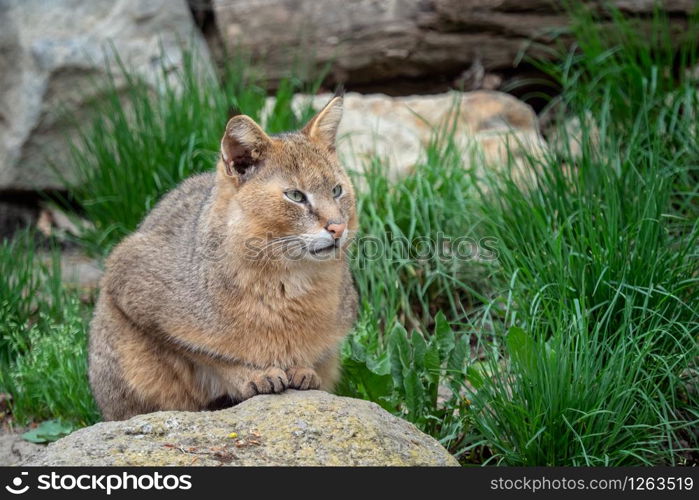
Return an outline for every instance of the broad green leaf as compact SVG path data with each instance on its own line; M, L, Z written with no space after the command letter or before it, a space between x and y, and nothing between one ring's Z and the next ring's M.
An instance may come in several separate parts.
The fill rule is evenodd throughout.
M466 377L464 366L465 361L470 352L470 344L469 337L465 335L461 335L456 340L455 347L451 354L447 363L447 382L453 394L458 396L465 383Z
M431 338L425 353L425 367L426 391L428 395L430 404L435 405L438 397L438 390L441 373L441 363L439 353L439 347L435 337Z
M361 397L377 403L389 411L394 411L395 407L390 403L390 399L393 393L393 382L390 374L378 374L373 371L364 363L351 358L345 360L343 364L343 380L347 380L351 381L349 387L354 387ZM356 396L354 393L350 393L345 395Z
M22 438L27 441L35 443L47 443L55 441L71 433L74 429L73 425L54 420L50 420L48 421L44 421L35 428L23 434Z
M364 346L359 343L354 337L350 337L349 341L351 352L351 357L357 361L364 362L366 358L366 352Z
M390 375L391 372L390 367L390 361L389 357L387 353L383 353L380 357L370 357L366 359L366 366L374 373L380 375Z
M454 348L454 334L449 323L444 314L440 310L435 318L435 336L439 345L440 357L441 361L445 361L448 359L451 352Z
M467 335L462 335L456 340L454 349L449 357L447 365L447 369L452 372L462 372L464 367L464 363L470 351L470 343Z
M396 324L391 333L388 340L388 348L390 363L390 370L396 387L403 387L403 376L404 368L410 368L410 363L408 358L407 360L408 353L407 332L400 324Z
M405 397L405 404L409 414L409 419L413 421L417 420L423 411L425 405L423 404L424 394L424 389L416 371L411 371L406 374L404 381Z
M412 334L411 339L413 355L413 360L416 368L422 371L425 367L425 355L427 348L427 344L425 340L421 334L417 331L413 331Z
M439 352L439 346L437 342L432 338L425 353L424 360L424 365L426 370L430 373L439 373L441 368L441 364Z

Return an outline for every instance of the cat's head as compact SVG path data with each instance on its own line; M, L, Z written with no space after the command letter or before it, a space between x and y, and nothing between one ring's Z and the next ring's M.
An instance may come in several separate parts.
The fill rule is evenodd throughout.
M287 260L329 260L343 252L356 229L355 196L349 177L338 161L335 144L338 127L342 116L343 98L337 95L300 131L270 136L250 117L241 115L232 118L228 123L221 144L221 161L219 165L218 182L234 193L230 217L245 237L247 246L253 256L255 250Z

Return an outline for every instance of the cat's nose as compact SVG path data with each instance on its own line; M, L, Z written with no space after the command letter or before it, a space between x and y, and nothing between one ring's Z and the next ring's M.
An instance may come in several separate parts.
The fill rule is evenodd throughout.
M339 239L345 231L347 225L344 223L329 222L324 228L332 235L334 239Z

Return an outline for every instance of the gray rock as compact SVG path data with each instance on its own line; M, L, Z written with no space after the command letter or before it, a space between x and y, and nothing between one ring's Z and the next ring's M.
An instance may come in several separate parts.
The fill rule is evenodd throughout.
M314 465L371 466L393 465L398 466L455 466L459 464L437 441L421 432L411 424L388 413L374 403L331 395L320 391L288 391L282 394L258 396L229 409L213 412L160 412L134 417L127 421L100 423L78 431L52 444L23 465L159 466L168 465L273 465L310 466Z
M191 39L205 66L209 58L207 48L197 31L185 0L152 0L145 2L138 0L0 0L0 189L39 189L60 187L59 179L49 166L51 161L61 157L67 150L66 138L72 133L66 116L79 121L85 117L85 107L91 100L99 99L99 90L93 81L104 74L105 63L114 61L114 48L125 64L154 85L158 67L175 68L182 65L181 44ZM57 165L69 179L71 174L69 162L59 161Z

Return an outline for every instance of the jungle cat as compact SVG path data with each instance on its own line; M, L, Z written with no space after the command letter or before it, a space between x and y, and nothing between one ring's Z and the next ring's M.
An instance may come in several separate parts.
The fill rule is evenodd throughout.
M239 402L259 394L278 393L290 388L332 390L339 377L338 350L356 317L357 299L345 252L357 225L354 190L336 156L335 141L344 99L336 95L301 131L269 136L249 116L234 116L226 125L216 171L191 177L164 197L131 235L122 241L109 256L90 330L89 373L91 387L104 420L122 420L138 414L162 410L204 410Z

